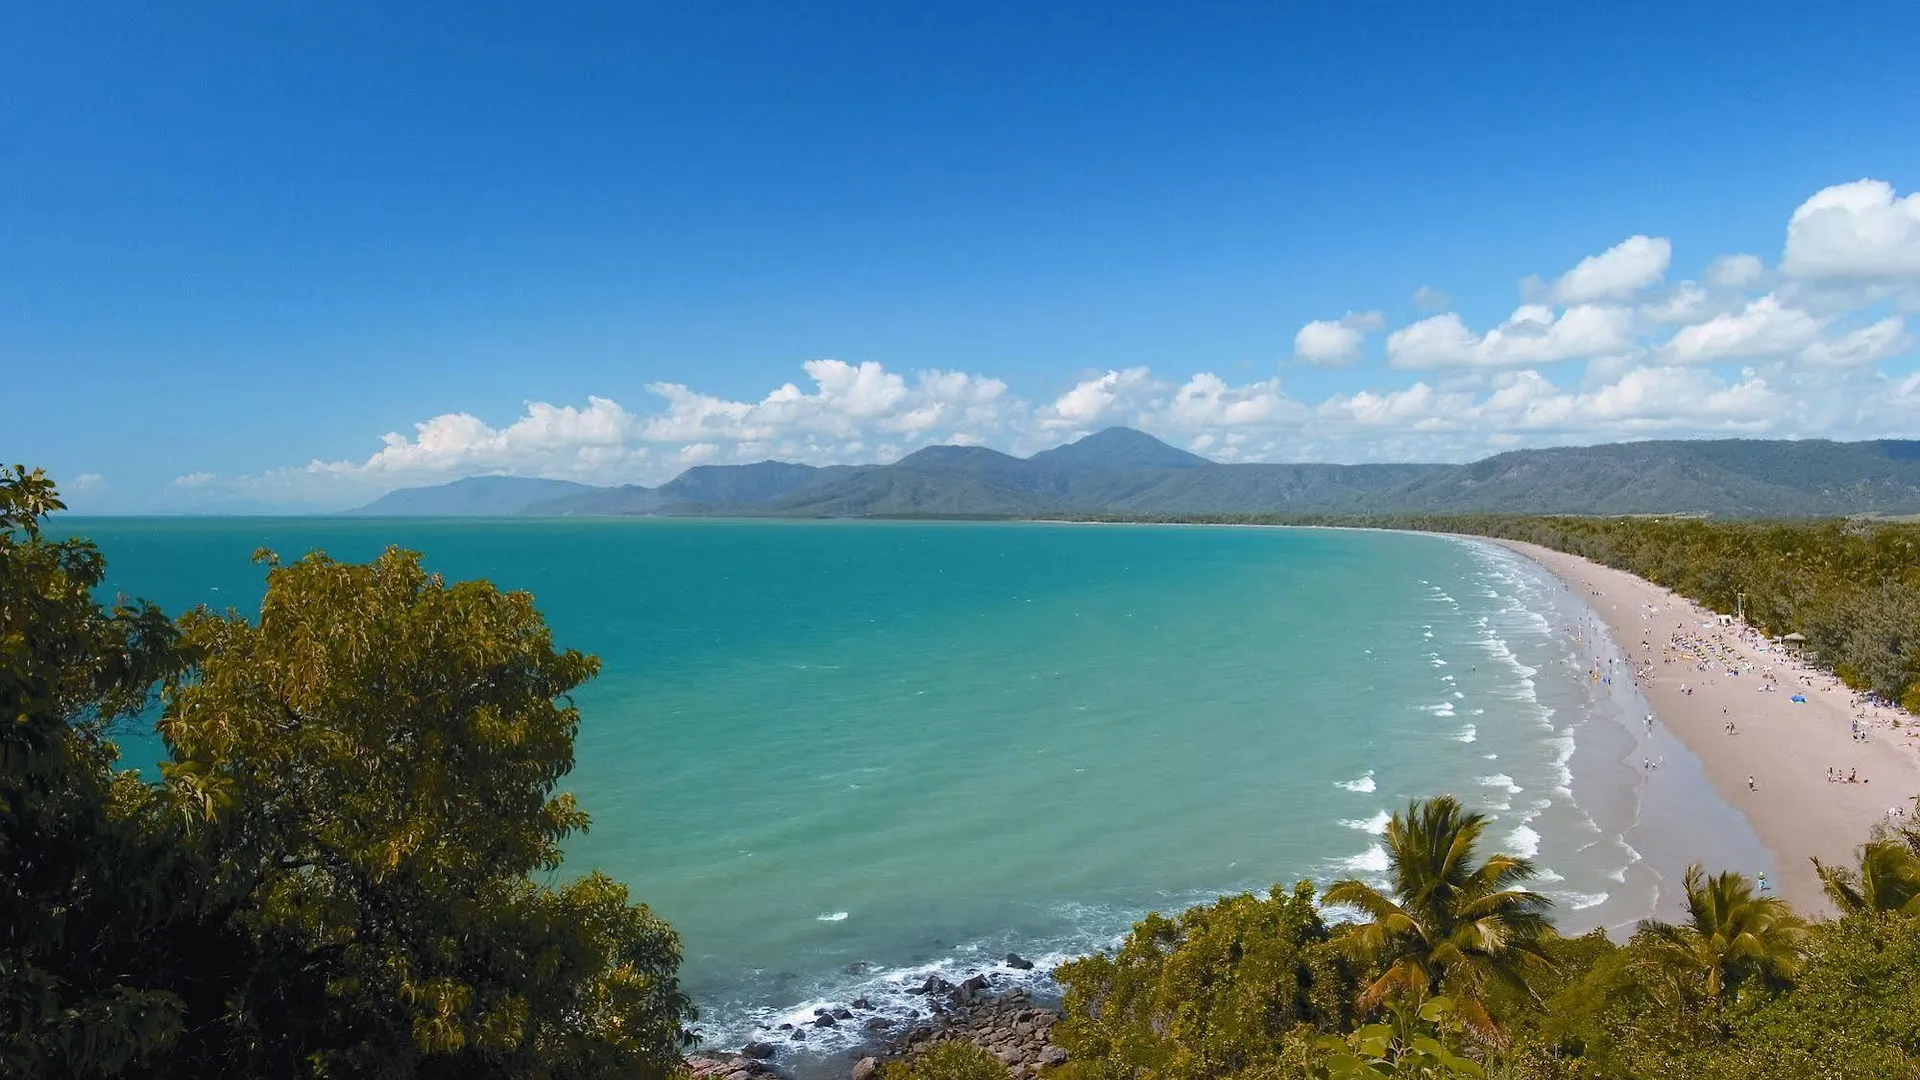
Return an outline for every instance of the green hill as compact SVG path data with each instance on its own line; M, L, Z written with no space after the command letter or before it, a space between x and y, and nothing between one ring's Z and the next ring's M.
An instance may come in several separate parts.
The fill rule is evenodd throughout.
M1137 515L1473 513L1542 514L1689 514L1748 518L1920 513L1920 441L1861 442L1732 440L1647 442L1511 451L1468 464L1223 464L1180 450L1138 431L1116 427L1023 459L984 447L934 446L887 465L817 467L770 461L738 466L700 466L659 487L592 488L558 481L489 477L394 492L359 513L490 515L742 515L832 517L1035 517L1098 514Z

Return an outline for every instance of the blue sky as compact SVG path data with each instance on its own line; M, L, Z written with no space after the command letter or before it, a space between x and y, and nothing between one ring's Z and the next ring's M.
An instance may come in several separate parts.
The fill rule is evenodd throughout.
M1467 459L1512 446L1670 436L1920 436L1913 324L1920 309L1919 10L1912 5L1593 5L1591 10L1381 5L846 4L422 5L10 5L0 15L0 454L54 470L80 510L345 507L392 487L488 471L655 483L698 461L883 461L931 441L971 441L1024 453L1111 423L1130 423L1223 460Z

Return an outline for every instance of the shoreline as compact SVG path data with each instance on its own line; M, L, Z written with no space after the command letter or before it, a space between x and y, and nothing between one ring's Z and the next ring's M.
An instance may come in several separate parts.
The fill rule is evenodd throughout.
M1547 654L1527 660L1530 674L1541 676L1533 691L1556 733L1549 742L1567 744L1562 757L1564 807L1546 809L1561 846L1571 840L1577 847L1559 852L1591 859L1601 851L1624 851L1628 862L1604 876L1598 898L1556 891L1554 884L1564 880L1549 867L1538 888L1570 906L1554 914L1561 932L1574 936L1597 928L1622 941L1646 919L1662 915L1661 903L1675 894L1688 863L1705 852L1719 852L1722 864L1777 879L1773 858L1740 811L1723 800L1705 777L1702 761L1666 731L1649 729L1643 722L1651 707L1630 679L1606 677L1609 670L1627 671L1628 653L1584 596L1536 560L1478 537L1399 532L1444 539L1475 550L1529 578L1541 592L1521 602L1541 622ZM1581 820L1598 835L1582 844ZM1654 760L1661 763L1657 775L1641 766Z
M1920 724L1892 709L1867 703L1832 676L1782 652L1742 625L1721 626L1718 614L1649 581L1569 554L1519 541L1474 537L1529 558L1573 590L1605 625L1618 649L1632 658L1631 685L1647 700L1659 727L1699 759L1714 793L1744 816L1777 866L1773 890L1810 918L1833 914L1810 860L1851 865L1854 849L1896 807L1910 814L1920 781ZM1728 868L1707 851L1693 854L1711 873ZM1828 768L1857 776L1859 782L1829 781ZM1864 742L1852 736L1856 721L1865 733ZM1649 785L1661 780L1657 769L1647 772ZM1641 821L1640 826L1659 829L1660 821ZM1660 907L1675 906L1663 892Z
M1680 872L1695 860L1711 872L1764 870L1772 890L1810 918L1832 914L1808 857L1850 866L1854 849L1894 805L1908 807L1920 784L1920 725L1911 716L1859 704L1836 679L1789 658L1739 627L1722 629L1714 613L1649 581L1552 549L1492 537L1337 526L1278 526L1344 532L1383 532L1468 542L1525 562L1542 581L1566 589L1564 600L1536 611L1566 637L1577 621L1585 632L1572 650L1578 663L1618 661L1612 683L1587 689L1594 712L1575 735L1571 766L1577 809L1587 811L1627 843L1634 860L1616 880L1627 887L1594 909L1572 908L1560 915L1585 930L1598 926L1617 940L1648 918L1685 919ZM771 1037L783 1052L774 1070L808 1080L844 1076L849 1063L887 1050L906 1030L867 1029L863 1010L848 1042L830 1048ZM1214 523L1039 522L1043 524L1138 525L1214 528L1275 528L1269 525ZM1856 771L1867 783L1828 783L1827 766ZM1848 724L1856 711L1866 718L1868 741L1852 741ZM1707 655L1732 661L1741 674L1699 668ZM708 1051L737 1069L744 1063L721 1042ZM1739 735L1724 735L1722 707L1737 724ZM1638 719L1650 709L1658 722L1642 733ZM1769 670L1778 689L1759 693ZM1578 669L1564 673L1575 685L1586 682ZM1642 771L1642 760L1660 761L1660 768ZM1747 775L1758 779L1758 791L1747 791ZM997 982L1010 973L984 971ZM1805 705L1789 701L1804 690ZM1601 819L1600 802L1614 812Z

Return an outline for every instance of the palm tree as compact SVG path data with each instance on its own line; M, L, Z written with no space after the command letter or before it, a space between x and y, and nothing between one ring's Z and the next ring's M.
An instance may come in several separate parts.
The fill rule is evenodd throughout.
M1483 1030L1493 1027L1484 1007L1484 986L1494 978L1530 995L1525 976L1553 966L1540 945L1552 928L1546 913L1552 901L1522 886L1538 873L1529 859L1498 853L1476 862L1475 848L1488 822L1484 814L1465 811L1452 795L1410 803L1404 814L1394 814L1385 833L1390 887L1386 893L1353 878L1334 882L1324 894L1324 903L1356 909L1368 919L1343 930L1340 941L1354 954L1383 965L1384 971L1363 990L1357 1002L1366 1011L1391 1000L1414 1004L1443 991L1451 997L1461 1017Z
M1858 870L1824 864L1816 857L1813 862L1827 894L1843 914L1862 912L1891 912L1920 913L1920 856L1906 844L1890 839L1876 839L1858 849L1859 861Z
M1782 899L1757 895L1749 878L1730 871L1707 878L1698 862L1689 867L1683 880L1688 906L1688 921L1679 925L1650 920L1642 925L1645 944L1645 967L1670 977L1684 999L1688 985L1702 987L1708 1012L1716 1016L1723 1005L1754 990L1774 986L1792 977L1799 969L1806 950L1806 925Z

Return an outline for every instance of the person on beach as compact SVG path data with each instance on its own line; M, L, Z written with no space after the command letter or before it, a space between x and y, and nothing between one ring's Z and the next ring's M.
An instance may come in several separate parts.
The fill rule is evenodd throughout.
M1751 773L1747 779L1748 786L1750 791L1757 791L1757 787L1755 778Z

